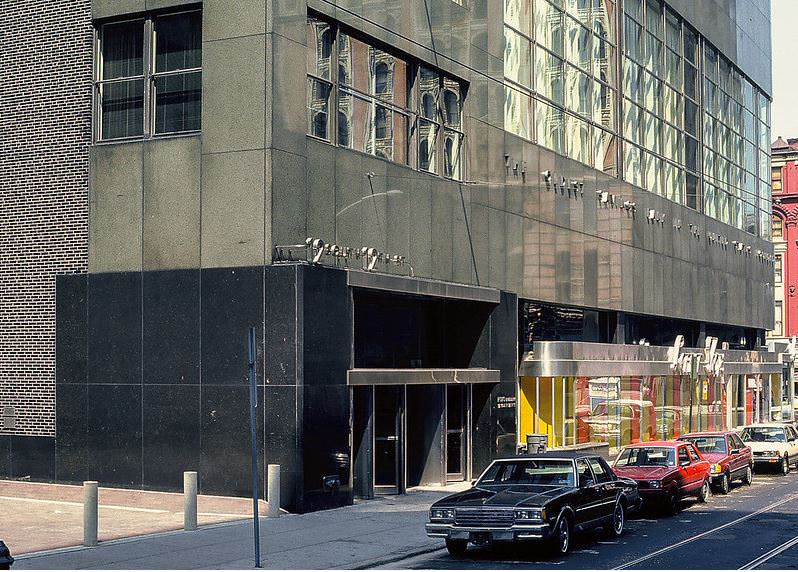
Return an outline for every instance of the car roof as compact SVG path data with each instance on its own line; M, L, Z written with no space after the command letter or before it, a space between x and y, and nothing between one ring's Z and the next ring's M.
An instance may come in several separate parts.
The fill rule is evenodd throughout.
M587 457L601 457L601 455L597 453L566 451L548 451L544 453L532 453L515 455L507 457L503 457L495 459L497 461L507 461L523 459L559 459L568 460Z
M667 441L653 441L641 442L628 445L623 448L644 447L650 446L669 447L676 447L684 444L684 442L673 440Z
M793 422L774 421L774 422L752 424L744 426L742 429L751 428L777 427L782 428L786 426L794 426Z
M696 432L684 434L678 437L678 439L682 439L687 437L708 436L723 436L734 433L734 431L699 431L701 432Z

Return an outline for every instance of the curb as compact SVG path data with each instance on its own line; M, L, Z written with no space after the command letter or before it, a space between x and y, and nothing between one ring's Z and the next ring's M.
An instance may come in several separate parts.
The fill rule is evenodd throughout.
M377 560L373 560L366 563L361 563L355 566L348 566L342 569L360 570L371 569L389 564L391 564L422 555L445 550L445 547L438 545L393 556Z

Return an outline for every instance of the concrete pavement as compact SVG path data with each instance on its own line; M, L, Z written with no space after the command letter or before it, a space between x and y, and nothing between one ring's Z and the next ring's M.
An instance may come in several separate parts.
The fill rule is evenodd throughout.
M301 515L284 515L278 519L260 518L262 566L268 569L290 569L371 568L414 555L442 549L442 541L427 538L424 531L429 505L452 490L463 488L459 486L436 490L418 490L402 496L381 497L346 507ZM201 527L198 531L161 533L143 537L105 542L94 548L70 549L18 556L14 569L189 569L206 568L245 569L254 567L252 521L240 521Z

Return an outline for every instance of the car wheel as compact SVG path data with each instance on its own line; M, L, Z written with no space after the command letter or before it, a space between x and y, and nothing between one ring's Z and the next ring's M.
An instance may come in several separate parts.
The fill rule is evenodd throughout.
M622 535L625 524L625 508L620 498L615 505L611 519L605 526L605 532L612 537L618 537Z
M562 515L556 529L553 539L553 544L554 552L559 555L566 555L570 550L573 530L568 516Z
M673 516L677 514L679 510L679 499L675 491L672 491L668 496L666 502L666 511L669 515Z
M468 541L464 540L446 539L445 543L448 553L454 558L461 558L465 557L467 551Z
M700 489L697 497L699 502L703 503L707 503L710 495L710 491L708 481L705 480Z
M720 493L724 495L728 494L730 490L730 477L728 473L724 473L722 477L718 488Z
M790 471L789 460L789 456L785 455L782 460L781 468L781 472L783 475L787 475Z
M751 466L750 465L746 468L746 472L745 475L742 480L743 484L751 486L753 479L753 471Z

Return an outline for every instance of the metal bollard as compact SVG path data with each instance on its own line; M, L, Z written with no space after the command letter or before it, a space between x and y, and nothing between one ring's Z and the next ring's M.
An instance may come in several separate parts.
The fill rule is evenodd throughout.
M183 475L184 487L184 531L191 531L197 529L197 472L191 471L185 471Z
M268 497L268 517L276 518L280 516L280 465L274 464L268 464L268 486L267 491Z
M83 485L84 491L84 538L83 545L89 547L96 546L98 542L98 485L97 481L84 481Z

